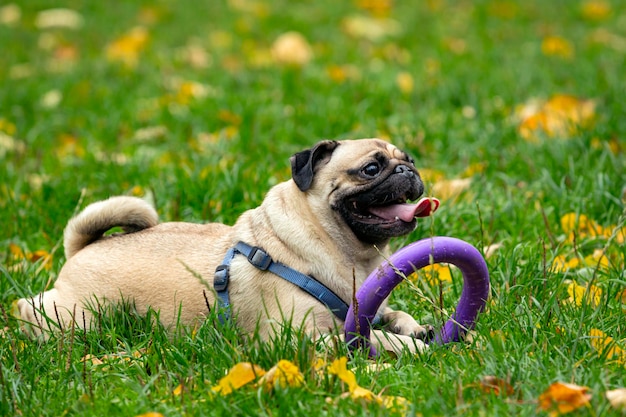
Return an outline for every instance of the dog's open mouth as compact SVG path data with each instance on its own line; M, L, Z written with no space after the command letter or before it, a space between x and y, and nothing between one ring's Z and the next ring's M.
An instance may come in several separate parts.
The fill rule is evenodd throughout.
M349 204L351 214L361 223L384 226L385 225L392 225L400 222L409 223L413 223L417 217L425 217L429 216L437 210L440 204L439 199L428 197L420 199L417 203L407 203L407 199L400 199L392 203L380 205L375 204L371 205L366 205L354 200Z

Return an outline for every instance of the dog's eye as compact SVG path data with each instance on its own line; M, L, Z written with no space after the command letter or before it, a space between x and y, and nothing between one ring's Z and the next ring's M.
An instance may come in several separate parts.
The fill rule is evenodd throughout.
M366 176L369 177L375 177L380 173L381 169L380 165L376 162L372 162L364 167L361 172Z

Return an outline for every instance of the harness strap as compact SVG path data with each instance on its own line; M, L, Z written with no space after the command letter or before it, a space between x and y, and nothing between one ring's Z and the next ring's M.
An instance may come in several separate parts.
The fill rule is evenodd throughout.
M218 296L221 309L219 318L222 323L230 319L230 304L228 291L230 263L236 254L244 255L253 266L263 271L270 271L303 290L320 301L340 320L345 321L349 306L344 301L328 288L312 277L295 270L279 262L275 262L264 250L258 247L254 247L242 242L238 243L226 253L223 263L216 268L214 283L214 288Z
M218 315L219 319L222 324L226 322L230 319L230 303L228 289L230 274L230 264L235 255L236 255L235 248L231 248L227 252L224 258L223 263L216 268L213 285L218 297L220 309Z

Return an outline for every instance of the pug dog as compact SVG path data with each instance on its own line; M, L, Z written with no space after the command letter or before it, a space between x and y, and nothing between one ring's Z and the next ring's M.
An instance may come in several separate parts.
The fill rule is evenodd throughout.
M440 204L435 198L424 198L412 204L425 190L412 158L393 145L377 138L339 141L323 141L291 157L292 178L271 188L260 206L244 212L232 226L217 223L199 224L180 222L159 223L156 210L141 198L119 196L91 204L69 221L64 233L65 262L52 289L18 301L19 314L32 333L46 337L51 331L73 325L90 327L94 321L94 307L131 301L140 315L154 309L164 326L195 325L204 319L212 308L220 309L222 318L235 321L235 326L246 334L257 332L267 341L287 321L314 336L321 336L342 325L347 306L353 300L354 290L389 256L389 239L414 231L418 217L430 216ZM423 351L428 328L419 325L408 313L391 309L385 304L379 309L380 329L373 332L372 341L377 348L398 353L407 348L412 352ZM123 233L106 234L111 228L123 228ZM237 245L242 245L255 253L246 253ZM294 276L305 281L295 283Z

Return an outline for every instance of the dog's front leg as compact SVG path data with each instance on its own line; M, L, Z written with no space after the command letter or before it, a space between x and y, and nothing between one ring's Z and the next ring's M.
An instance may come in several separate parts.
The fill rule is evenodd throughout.
M385 351L399 357L402 353L418 354L424 352L429 346L421 340L413 337L393 333L382 330L372 330L369 337L369 340L379 353ZM326 333L322 332L316 332L314 338L315 341L320 341L327 347L336 349L338 344L347 342L343 332L337 333L330 332Z
M417 323L413 317L407 313L402 311L396 311L388 307L385 307L382 315L382 325L389 331L398 335L410 336L411 337L423 340L427 340L434 330L432 326L429 325L423 326Z
M408 352L412 354L418 354L424 352L429 346L421 340L410 336L392 333L381 330L373 330L370 336L371 342L376 348L378 352L384 351L395 354L396 356L400 356L404 352Z

